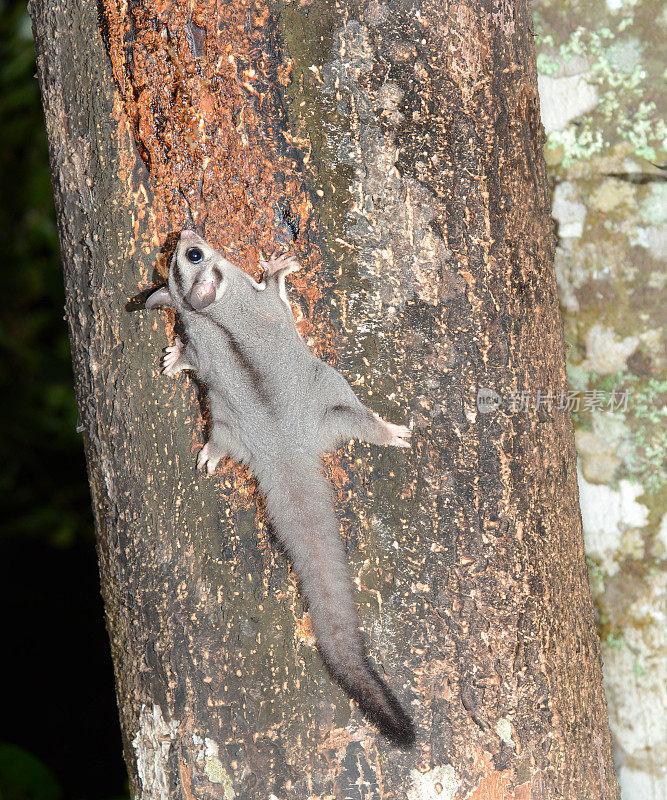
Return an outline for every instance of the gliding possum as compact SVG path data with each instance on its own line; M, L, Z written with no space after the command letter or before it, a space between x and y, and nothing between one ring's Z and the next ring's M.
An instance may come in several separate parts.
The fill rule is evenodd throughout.
M321 471L321 455L351 437L375 444L409 447L410 429L383 420L360 402L343 376L312 353L297 330L285 288L285 276L299 268L294 257L282 255L261 263L265 274L259 283L220 254L192 230L183 230L172 258L167 285L148 296L145 308L170 307L177 311L183 324L184 343L178 336L163 358L163 373L172 377L182 370L192 370L208 389L211 423L210 437L198 455L197 466L213 473L219 461L227 456L248 466L257 479L273 530L289 556L300 580L320 650L330 672L385 736L401 747L412 746L415 736L412 721L368 660L359 629L339 523L333 510L333 492Z

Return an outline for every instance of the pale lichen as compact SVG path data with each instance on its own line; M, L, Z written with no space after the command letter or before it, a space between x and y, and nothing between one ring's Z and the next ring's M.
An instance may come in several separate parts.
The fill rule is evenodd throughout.
M631 35L635 21L633 15L627 14L609 20L609 24L592 30L580 25L558 43L558 37L552 32L546 33L544 24L539 26L537 64L540 75L539 84L544 125L548 135L548 150L558 154L561 165L566 168L578 160L588 159L609 149L617 141L628 141L638 157L654 162L659 156L659 151L664 151L667 128L655 101L646 97L650 74L645 60L646 43L637 35Z
M412 786L407 793L408 800L453 800L456 793L461 783L451 765L435 767L427 772L423 773L415 769L411 771Z
M625 480L620 481L618 491L607 486L589 483L579 471L579 483L580 501L586 549L587 554L601 565L606 575L613 576L618 572L621 561L624 555L622 538L627 532L644 527L648 521L648 508L636 501L643 493L642 487Z
M140 794L137 800L162 800L170 795L169 784L168 763L172 746L179 724L176 720L165 721L160 706L154 704L152 708L142 707L139 720L139 729L132 740L136 761L136 767L140 785Z
M640 339L636 336L628 336L622 339L612 329L600 324L594 324L588 332L585 339L586 349L586 357L582 365L587 369L595 372L599 375L606 375L616 373L627 368L627 360L636 351Z
M512 728L511 721L506 718L500 718L496 724L496 732L503 742L513 747L517 747L512 737Z
M233 800L236 795L233 788L231 780L220 759L219 754L219 746L213 739L205 738L204 772L211 783L221 784L223 788L223 794L224 800Z

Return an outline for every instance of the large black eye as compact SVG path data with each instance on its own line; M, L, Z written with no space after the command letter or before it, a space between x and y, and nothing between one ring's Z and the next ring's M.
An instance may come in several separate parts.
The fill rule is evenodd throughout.
M203 253L201 249L197 247L191 247L186 252L186 256L189 261L194 264L197 264L201 262L203 258Z

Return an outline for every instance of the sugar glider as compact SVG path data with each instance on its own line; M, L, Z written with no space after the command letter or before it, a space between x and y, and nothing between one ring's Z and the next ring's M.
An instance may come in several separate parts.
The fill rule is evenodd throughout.
M321 455L351 437L376 444L409 447L410 429L385 421L360 402L345 379L311 352L298 331L285 289L285 276L299 268L295 258L284 254L261 263L265 274L259 283L220 254L192 230L183 230L172 258L167 285L148 296L145 308L170 307L178 312L183 326L184 342L178 337L163 357L163 372L170 377L182 370L192 370L208 390L212 424L209 439L198 455L198 467L213 473L219 461L227 456L248 466L257 479L273 529L291 559L307 601L319 648L331 674L384 734L398 746L410 747L415 739L413 722L368 661L358 624L339 523L334 512L332 491L321 471Z

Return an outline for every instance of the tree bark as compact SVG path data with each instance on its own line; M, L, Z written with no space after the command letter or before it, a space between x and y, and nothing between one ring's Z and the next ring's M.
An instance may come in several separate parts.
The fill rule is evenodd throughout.
M263 2L31 0L60 231L76 386L98 533L100 568L129 775L136 798L328 797L343 798L617 798L592 605L587 584L569 414L552 399L567 390L529 10L523 1L447 3ZM142 292L163 279L175 233L192 222L231 260L256 273L258 256L291 239L305 269L292 282L302 331L319 355L338 363L365 402L395 422L411 417L417 442L407 456L350 444L326 463L334 484L364 628L372 655L413 713L420 733L414 751L392 751L331 681L319 659L294 578L269 536L250 477L230 464L212 480L194 473L194 452L202 442L201 416L195 384L183 376L173 383L159 376L159 352L173 332L173 318L142 312Z

